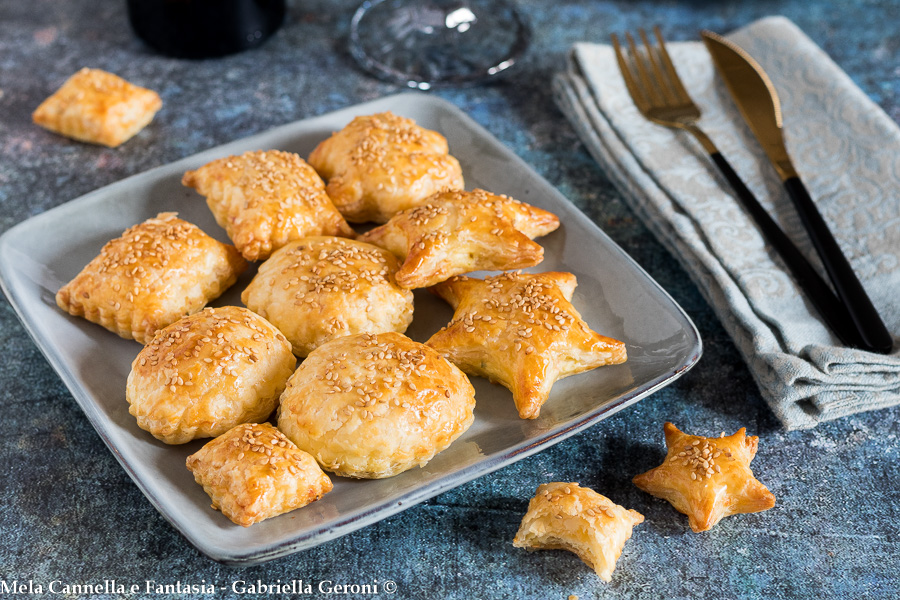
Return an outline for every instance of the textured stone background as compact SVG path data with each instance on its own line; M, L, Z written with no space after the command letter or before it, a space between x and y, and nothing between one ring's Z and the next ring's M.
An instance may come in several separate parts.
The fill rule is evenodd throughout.
M806 432L784 432L763 403L738 353L687 276L622 202L551 101L548 82L575 40L607 40L609 34L660 22L670 40L695 38L700 27L726 32L762 16L783 13L824 48L895 121L900 120L900 2L884 0L554 2L520 1L536 27L532 50L513 77L493 85L437 93L469 113L587 213L684 307L700 330L706 349L700 364L673 385L557 446L444 494L382 522L310 550L252 568L226 567L199 554L154 510L110 454L4 300L0 301L0 465L0 580L83 583L98 581L229 584L233 581L322 580L349 583L396 580L399 598L666 598L894 598L900 576L899 408L847 418ZM31 216L104 185L234 139L286 123L399 91L359 73L345 51L344 38L355 1L293 1L284 28L260 49L220 60L182 61L156 56L132 36L122 3L109 0L1 0L0 5L0 233ZM662 425L667 419L692 432L712 434L744 427L761 438L754 471L779 499L773 511L727 519L706 535L692 534L683 515L632 487L630 476L656 465L663 455ZM574 555L559 551L528 554L509 543L536 485L553 479L578 481L647 516L626 547L611 584L603 584ZM82 66L96 66L148 84L161 93L166 106L149 128L119 150L69 142L31 125L30 112L69 75Z

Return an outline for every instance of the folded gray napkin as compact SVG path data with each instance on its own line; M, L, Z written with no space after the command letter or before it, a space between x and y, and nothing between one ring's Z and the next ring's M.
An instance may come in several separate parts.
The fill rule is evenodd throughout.
M687 270L714 309L750 367L760 391L782 423L789 429L809 428L825 420L900 403L900 149L900 128L811 40L786 18L769 16L727 36L750 53L769 74L782 102L787 147L801 176L893 336L895 353L886 356L843 347L825 326L705 153L690 136L649 122L636 110L622 79L611 46L579 42L572 50L569 69L554 79L554 96L587 147L632 207ZM772 216L816 265L820 264L778 178L718 78L705 47L699 42L669 43L668 48L685 86L703 112L700 124Z

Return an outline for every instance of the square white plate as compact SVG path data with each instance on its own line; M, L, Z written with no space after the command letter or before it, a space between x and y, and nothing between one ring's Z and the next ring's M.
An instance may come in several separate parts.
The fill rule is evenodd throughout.
M214 559L233 564L257 563L311 547L377 521L433 496L541 450L593 424L670 383L694 365L702 352L697 330L679 306L643 270L582 213L519 158L453 105L428 95L401 94L279 127L258 135L230 143L120 181L34 217L10 229L0 239L0 283L23 323L111 451L150 501L194 546ZM163 211L175 211L210 234L227 242L201 197L180 184L182 174L213 159L250 150L278 148L307 156L317 143L349 122L354 116L388 110L415 119L420 125L443 133L463 167L467 188L481 187L549 210L561 217L560 229L539 241L545 248L545 261L535 271L565 270L579 278L573 303L593 329L627 343L628 363L594 370L558 382L537 420L519 420L508 390L475 377L476 398L475 423L461 438L427 465L388 479L358 481L336 477L334 490L316 503L247 528L239 527L209 507L209 499L184 466L186 456L202 447L203 440L180 446L167 446L137 427L123 395L131 363L141 347L84 320L68 316L55 306L55 292L87 264L107 241L120 235L125 229ZM422 342L452 318L450 307L426 292L416 292L414 321L407 334ZM240 304L239 294L253 276L251 271L214 305Z

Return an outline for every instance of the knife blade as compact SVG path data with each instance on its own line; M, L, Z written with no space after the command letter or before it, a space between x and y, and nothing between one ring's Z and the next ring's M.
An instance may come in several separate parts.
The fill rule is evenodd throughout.
M768 157L789 195L837 293L859 335L857 346L874 352L890 353L893 346L893 339L805 187L793 165L784 142L782 112L776 89L760 65L744 50L729 40L710 31L702 31L701 36L713 60L714 65L746 123Z

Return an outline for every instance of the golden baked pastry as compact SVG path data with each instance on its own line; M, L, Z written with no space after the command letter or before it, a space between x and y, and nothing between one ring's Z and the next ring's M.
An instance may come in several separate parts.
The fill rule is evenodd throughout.
M217 241L192 224L177 217L177 213L161 213L155 217L126 230L122 236L107 243L98 255L73 279L57 292L56 301L59 307L69 313L99 324L123 337L146 344L157 331L186 315L196 312L231 286L247 265L234 247Z
M132 137L148 124L162 106L162 101L156 92L133 84L111 73L96 69L83 68L73 75L55 92L40 104L32 115L34 123L54 132L81 141L113 147L118 146Z
M456 276L431 288L456 310L452 321L426 342L467 373L486 377L511 389L520 417L532 419L537 417L555 382L559 379L605 365L623 363L626 359L626 348L622 342L599 334L590 329L570 302L576 285L576 278L572 273L552 272L530 274L510 272L484 279Z
M431 195L443 189L463 189L464 183L461 168L457 160L448 154L447 140L439 133L419 127L413 120L386 112L373 115L356 117L352 122L319 144L308 157L308 161L328 183L327 190L335 205L348 221L384 223L396 213L420 204Z
M184 318L160 331L133 361L126 385L126 401L139 426L167 444L182 444L196 438L217 436L239 424L266 420L272 413L296 363L288 341L275 327L258 315L242 307L227 306L220 308L209 308Z
M774 506L775 498L768 489L755 478L749 466L757 452L758 436L746 436L746 427L732 435L710 438L685 434L668 421L664 426L667 455L662 465L633 478L634 484L643 491L668 501L681 513L688 515L691 529L696 532L708 531L723 518L734 514L764 511Z
M297 154L276 150L246 152L239 156L231 156L215 160L197 169L186 172L181 182L204 196L219 225L223 227L242 255L249 261L265 260L272 252L290 241L309 235L330 235L352 237L356 235L337 210L326 193L324 183L315 171Z
M343 476L362 478L380 478L392 476L416 466L423 466L464 432L474 421L474 389L464 374L432 349L394 331L375 335L360 334L334 339L311 352L291 377L280 401L278 426L298 447L311 453L323 468Z
M554 214L507 197L477 189L470 192L460 191L440 192L428 198L425 204L400 212L386 223L362 235L360 239L388 249L404 262L396 276L398 284L408 289L432 286L452 276L478 270L512 270L536 265L543 260L543 248L531 239L552 232L559 226L559 220Z
M397 260L389 251L363 242L333 237L307 237L290 243L278 250L260 266L258 273L242 294L241 299L247 307L266 318L282 331L291 343L296 356L304 357L317 347L334 338L358 333L405 332L413 317L413 293L397 285L394 276L398 268Z
M530 549L559 549L571 551L595 571L602 580L610 582L617 561L627 540L631 538L633 527L645 521L643 515L634 510L626 509L591 489L581 487L576 483L552 482L538 487L535 497L530 501L528 510L513 541L515 547Z
M238 425L205 445L186 459L186 466L211 499L213 509L219 510L236 524L246 527L271 517L297 509L317 500L334 488L331 480L319 467L313 457L299 449L270 423Z

